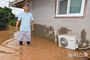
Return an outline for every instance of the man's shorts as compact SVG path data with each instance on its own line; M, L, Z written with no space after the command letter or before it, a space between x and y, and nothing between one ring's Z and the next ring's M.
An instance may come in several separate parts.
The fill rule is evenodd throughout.
M31 41L31 32L25 31L20 31L20 35L19 33L20 37L19 35L19 41Z

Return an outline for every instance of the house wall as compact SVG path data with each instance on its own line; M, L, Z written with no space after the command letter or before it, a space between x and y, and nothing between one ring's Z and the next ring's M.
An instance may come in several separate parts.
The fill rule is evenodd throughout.
M90 5L89 7L90 3L90 0L87 0L87 5L86 9L85 16L84 18L55 18L55 0L33 0L33 13L35 25L35 30L34 34L36 35L50 40L50 39L54 41L58 41L56 40L58 39L55 40L56 36L62 34L68 34L75 35L83 40L89 40L90 42L90 19L89 21L90 17L90 12L89 14L90 10Z

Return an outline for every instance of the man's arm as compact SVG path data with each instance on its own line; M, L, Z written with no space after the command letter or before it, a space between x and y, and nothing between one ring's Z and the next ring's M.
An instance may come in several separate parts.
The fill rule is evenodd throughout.
M34 23L35 22L31 21L31 22L32 31L36 30L34 28Z
M18 31L18 26L20 22L21 21L17 20L16 25L16 31Z

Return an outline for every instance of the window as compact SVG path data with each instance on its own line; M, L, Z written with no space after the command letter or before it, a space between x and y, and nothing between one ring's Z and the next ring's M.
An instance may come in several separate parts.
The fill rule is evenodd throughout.
M56 17L73 17L76 16L74 17L79 16L83 16L85 4L85 0L57 0L56 11Z

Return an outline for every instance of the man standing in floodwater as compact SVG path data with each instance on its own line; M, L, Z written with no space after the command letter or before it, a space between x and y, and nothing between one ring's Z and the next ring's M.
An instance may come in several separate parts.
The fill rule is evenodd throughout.
M29 44L30 46L31 36L31 28L32 26L32 31L34 31L34 26L33 17L31 12L29 12L29 8L28 4L24 4L22 7L24 10L24 12L22 12L18 15L18 19L16 23L16 31L18 31L18 26L21 20L20 30L19 43L22 47L23 44L23 41L26 41L28 46Z

